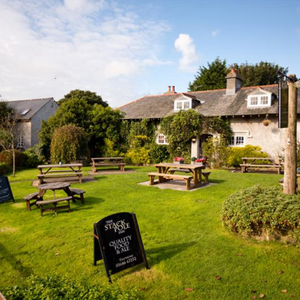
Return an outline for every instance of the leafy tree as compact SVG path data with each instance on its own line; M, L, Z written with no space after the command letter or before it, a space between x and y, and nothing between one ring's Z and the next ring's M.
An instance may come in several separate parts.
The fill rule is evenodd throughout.
M104 107L107 107L108 105L106 101L103 101L102 97L93 92L89 91L84 91L76 89L72 91L66 95L62 99L58 101L59 106L60 105L70 100L75 99L82 99L88 103L90 105L98 104Z
M54 116L50 117L47 122L42 122L42 127L39 134L39 138L43 154L47 158L49 158L50 151L49 150L51 141L54 131L58 128L68 124L73 124L83 129L86 133L91 156L97 151L102 151L105 144L104 139L107 138L113 141L117 146L119 139L119 132L122 115L118 110L114 110L107 105L107 103L102 100L102 98L94 93L87 91L73 90L60 101L60 105Z
M87 141L85 132L81 128L71 124L60 127L55 130L51 143L51 161L54 163L62 162L67 163L78 160L81 155L86 155L87 147Z
M0 120L0 147L5 151L9 152L12 156L12 167L13 171L12 176L14 177L15 175L16 163L16 151L17 135L17 131L16 126L17 120L14 111L10 109L7 109L5 115L4 112Z
M289 68L285 68L273 63L260 61L260 63L252 64L245 63L241 64L234 63L228 67L226 65L226 60L221 61L218 57L212 63L208 63L208 67L201 66L195 78L194 82L189 84L189 91L195 91L208 90L221 89L226 88L226 77L232 68L237 69L243 81L242 85L243 87L252 86L272 84L278 82L278 71L282 72L283 74L287 74Z
M212 63L208 63L208 67L202 66L201 65L193 83L189 83L189 91L197 91L208 90L221 89L226 87L226 76L228 72L228 70L226 66L226 60L221 60L217 57Z
M289 69L282 67L277 64L266 62L261 61L261 62L253 65L251 64L245 63L238 65L237 63L233 64L230 68L237 69L243 81L243 87L251 86L264 85L273 84L278 82L278 71L286 75Z
M7 116L8 115L13 113L13 109L9 107L8 108L7 102L1 101L0 102L0 120L1 124L2 122Z

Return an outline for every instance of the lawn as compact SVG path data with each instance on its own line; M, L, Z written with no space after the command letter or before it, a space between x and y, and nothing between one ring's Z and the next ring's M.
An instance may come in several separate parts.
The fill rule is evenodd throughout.
M45 213L41 218L40 210L34 207L30 212L26 211L25 201L21 197L37 190L30 184L37 174L37 170L29 170L18 172L15 178L8 177L17 203L7 202L0 204L0 262L1 268L0 291L8 286L20 283L24 277L34 274L40 276L57 274L66 276L80 282L98 285L108 285L105 269L102 261L93 266L93 224L108 215L119 212L134 212L137 217L150 269L146 270L142 265L112 275L113 284L125 289L137 289L140 299L250 299L263 293L266 299L285 299L293 297L300 300L300 248L294 245L282 244L278 242L263 242L241 237L227 231L220 222L220 212L223 202L230 194L258 183L265 185L278 185L278 180L283 176L272 174L243 174L220 170L213 170L209 178L215 185L195 191L184 191L162 190L155 187L143 186L137 184L148 180L147 172L155 170L151 167L136 167L134 173L103 175L96 176L96 181L71 185L85 190L85 205L78 202L71 204L71 213L60 211L57 216L52 212Z

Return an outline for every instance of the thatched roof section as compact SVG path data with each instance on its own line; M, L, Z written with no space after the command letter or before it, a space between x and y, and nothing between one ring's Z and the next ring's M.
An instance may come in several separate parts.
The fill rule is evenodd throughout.
M119 108L123 112L125 113L125 119L160 119L170 114L174 113L174 100L180 96L186 96L195 97L202 102L194 109L205 116L234 116L257 115L266 114L273 115L278 113L278 101L277 97L278 91L278 86L276 83L271 85L248 87L243 87L233 95L226 95L226 89L215 90L194 92L166 94L146 96L126 104ZM272 93L272 107L256 108L248 108L246 99L248 95L259 89ZM298 89L298 103L300 100L300 89ZM298 113L300 113L300 102L298 107Z

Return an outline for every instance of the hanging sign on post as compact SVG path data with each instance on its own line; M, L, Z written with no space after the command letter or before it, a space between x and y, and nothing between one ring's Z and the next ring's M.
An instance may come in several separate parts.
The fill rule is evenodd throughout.
M7 177L5 176L0 176L0 203L11 200L13 200L13 202L15 202L11 189L9 181Z
M96 265L98 260L103 259L105 264L106 272L110 282L111 282L110 275L114 274L121 271L139 264L144 263L146 268L149 269L139 229L136 217L133 213L122 212L122 213L113 214L105 218L94 224L94 265Z

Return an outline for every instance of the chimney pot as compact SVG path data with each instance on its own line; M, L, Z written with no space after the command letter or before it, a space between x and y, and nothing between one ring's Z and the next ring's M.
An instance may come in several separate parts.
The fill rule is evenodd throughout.
M168 92L171 92L171 86L168 86Z
M172 86L172 92L175 93L175 86Z

